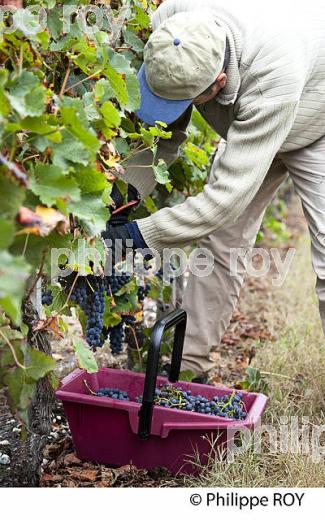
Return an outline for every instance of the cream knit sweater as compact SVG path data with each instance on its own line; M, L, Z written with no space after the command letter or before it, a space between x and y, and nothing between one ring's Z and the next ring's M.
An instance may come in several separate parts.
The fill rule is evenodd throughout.
M219 228L233 223L252 200L261 185L276 154L305 147L325 135L325 0L273 0L269 2L261 0L168 0L154 14L152 24L154 30L167 18L178 12L197 9L204 10L225 28L230 42L231 60L228 70L228 83L213 101L200 106L200 112L212 127L227 141L226 150L213 170L214 178L201 193L172 208L165 208L152 215L137 222L147 244L160 252L166 247L181 247ZM136 156L128 166L126 174L127 179L138 188L143 197L151 192L156 184L151 169L141 167L152 163L152 155L146 152ZM186 119L175 129L172 140L161 142L157 159L163 157L169 165L177 158L177 149L186 137Z

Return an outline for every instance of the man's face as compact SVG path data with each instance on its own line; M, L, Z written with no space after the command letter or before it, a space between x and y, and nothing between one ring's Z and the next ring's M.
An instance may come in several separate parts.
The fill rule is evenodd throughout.
M194 99L193 102L194 105L200 105L206 103L215 98L218 93L225 87L227 80L227 76L225 72L222 72L216 79L215 83L213 84L207 93L205 93L201 94Z

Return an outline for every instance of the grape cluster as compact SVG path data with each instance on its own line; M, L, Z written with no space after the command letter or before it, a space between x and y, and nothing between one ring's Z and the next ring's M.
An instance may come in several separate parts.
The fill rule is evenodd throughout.
M70 297L71 300L76 302L84 312L87 318L86 333L86 342L94 349L102 346L104 342L104 338L102 334L103 325L104 301L104 282L101 277L92 275L85 277L78 277L73 287ZM67 290L70 291L76 277L73 276L66 279Z
M105 277L105 289L108 295L111 296L111 294L115 294L131 280L131 275L127 273L117 273L117 270L110 275Z
M161 385L160 388L156 388L155 393L155 404L166 408L176 409L184 411L193 412L214 416L222 417L231 419L242 420L246 418L247 414L241 393L234 391L230 395L216 396L210 400L200 395L193 395L190 390L186 391L179 387L175 387L171 385ZM96 393L97 396L123 400L130 400L127 392L114 388L101 388ZM142 403L142 396L138 396L135 402Z
M132 315L124 315L122 318L125 325L130 326L134 326L136 322L136 317Z
M104 327L103 318L105 307L105 293L109 296L116 293L131 280L131 274L115 272L111 275L103 278L99 276L89 275L86 277L80 276L75 280L75 274L69 275L61 280L68 295L71 291L70 299L80 306L87 318L86 331L86 341L92 349L103 346L105 341L109 336L112 353L116 355L121 353L124 339L124 325L133 325L136 320L133 316L123 316L121 323L114 327L110 328Z
M99 397L107 397L120 400L129 401L129 397L127 392L116 388L100 388L95 394Z
M87 288L87 284L86 280L82 277L81 277L77 279L77 280L71 293L70 298L71 301L75 301L82 309L82 310L86 311L88 296ZM70 289L70 283L68 283L68 289Z
M94 348L103 346L104 340L102 335L103 323L103 315L105 306L104 299L104 283L102 277L92 277L91 281L92 283L92 291L87 300L87 305L85 311L87 317L86 336L86 340L89 345Z
M138 291L138 300L141 304L143 302L145 298L148 294L151 288L151 285L148 281L145 286L139 286Z
M144 300L146 295L146 288L142 286L139 286L138 291L138 299L141 304Z
M164 385L155 390L155 404L166 408L179 409L185 411L195 412L215 416L240 420L245 419L247 415L241 393L234 391L231 395L217 396L210 400L200 395L193 396L191 390L185 391L178 387L174 387L170 385ZM136 401L141 402L142 397L138 397Z
M52 304L53 302L53 297L52 292L50 289L43 292L42 293L42 305L46 305L48 306Z
M110 329L109 328L110 345L113 355L117 355L121 353L122 351L123 344L124 340L124 326L123 321L116 326Z

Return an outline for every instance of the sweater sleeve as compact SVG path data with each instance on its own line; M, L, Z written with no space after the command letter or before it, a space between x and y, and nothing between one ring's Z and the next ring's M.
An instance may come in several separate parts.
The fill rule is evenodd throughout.
M238 218L252 200L260 187L275 156L291 130L298 106L296 101L276 103L264 99L256 107L247 109L231 124L228 132L226 149L213 170L212 182L206 185L203 192L194 197L190 197L184 202L172 208L164 208L147 218L137 221L140 230L148 247L156 249L160 253L167 247L183 247L193 241L209 234L213 231L231 224Z
M152 151L148 150L137 154L128 162L125 174L121 175L122 179L131 184L137 189L142 199L151 193L154 189L156 184L153 169L149 167L153 161ZM158 163L159 159L163 159L166 163L168 167L177 159L178 154L178 150L182 143L186 140L187 136L186 130L191 118L192 106L190 106L182 116L174 123L169 126L165 131L171 131L172 135L171 139L160 139L158 145L157 152L154 163Z

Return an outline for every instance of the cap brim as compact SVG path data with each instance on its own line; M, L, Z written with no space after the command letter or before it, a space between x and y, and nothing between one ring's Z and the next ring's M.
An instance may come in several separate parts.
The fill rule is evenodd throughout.
M192 103L193 99L179 100L168 100L155 95L150 89L146 79L144 66L143 64L138 73L138 78L140 86L141 98L141 104L140 108L135 114L144 122L150 125L154 126L157 120L163 122L169 125L177 120L186 110Z

